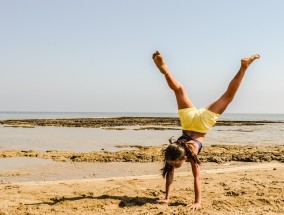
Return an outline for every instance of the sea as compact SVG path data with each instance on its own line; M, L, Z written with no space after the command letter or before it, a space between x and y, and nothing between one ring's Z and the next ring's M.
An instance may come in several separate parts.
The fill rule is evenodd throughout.
M149 112L145 113L139 112L8 112L0 111L0 120L19 119L47 119L78 118L98 118L121 117L178 117L177 113L153 113ZM279 114L257 113L223 113L220 118L220 120L242 120L261 121L265 120L272 121L284 121L284 114Z
M124 145L159 146L168 143L168 139L173 136L177 139L180 135L182 130L134 130L133 127L128 127L124 130L108 130L101 128L84 128L50 127L20 128L7 127L1 124L0 129L0 150L28 150L41 151L54 150L78 152L103 151L116 151L134 148L121 148L117 146ZM276 145L284 145L284 114L264 114L242 113L224 113L219 120L256 121L273 121L276 123L264 123L263 125L251 126L214 126L207 134L203 146L216 144L239 145L257 145L261 146ZM120 117L178 117L176 113L141 113L127 112L123 113L111 112L0 112L0 120L19 119L28 119L83 118Z

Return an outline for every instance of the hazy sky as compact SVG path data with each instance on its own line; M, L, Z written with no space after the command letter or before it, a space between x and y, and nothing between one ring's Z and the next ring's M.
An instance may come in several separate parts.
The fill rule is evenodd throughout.
M217 99L226 89L230 80L238 70L241 58L257 53L261 54L261 59L255 62L249 69L235 99L226 112L231 113L284 113L284 0L267 1L253 0L230 1L226 0L181 1L165 0L145 0L141 1L125 0L91 0L87 1L61 0L8 0L0 0L0 111L67 111L114 112L176 112L176 103L174 95L167 85L163 77L155 67L150 56L156 50L160 50L166 59L171 72L184 84L193 103L198 107L203 107Z

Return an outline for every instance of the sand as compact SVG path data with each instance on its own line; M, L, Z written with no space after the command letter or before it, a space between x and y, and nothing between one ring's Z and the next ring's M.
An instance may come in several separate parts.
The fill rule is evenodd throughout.
M114 215L127 214L189 214L186 207L193 201L194 195L193 186L193 178L191 174L186 172L176 174L171 201L168 205L162 205L157 203L157 199L164 196L164 179L157 175L122 177L103 179L70 180L39 182L9 183L0 183L0 214L110 214ZM265 163L227 168L223 169L205 170L202 173L202 209L193 214L284 214L284 164L278 163Z

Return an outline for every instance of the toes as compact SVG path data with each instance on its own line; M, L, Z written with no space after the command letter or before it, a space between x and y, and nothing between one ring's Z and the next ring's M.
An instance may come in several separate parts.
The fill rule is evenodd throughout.
M251 57L252 60L259 59L260 57L260 55L258 54L256 54Z
M153 60L155 57L156 56L160 54L157 50L152 56Z
M158 55L161 55L159 51L157 51L153 54L153 58Z

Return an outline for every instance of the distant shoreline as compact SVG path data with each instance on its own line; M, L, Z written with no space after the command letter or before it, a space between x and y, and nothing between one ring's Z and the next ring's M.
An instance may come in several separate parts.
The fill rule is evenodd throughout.
M68 119L91 118L107 118L128 117L164 117L177 118L178 116L177 112L135 112L28 112L4 111L0 111L0 120L15 120L38 119ZM223 113L218 120L235 121L239 120L244 121L257 121L261 120L270 121L284 121L284 113L242 113Z
M96 128L109 127L132 126L157 126L151 129L158 129L159 126L168 127L180 127L180 123L179 118L175 117L112 117L110 118L82 118L60 119L32 119L10 120L0 120L0 125L10 126L15 127L30 127L43 126L66 127L81 127ZM272 123L284 123L284 121L258 120L218 120L215 126L249 126L262 125Z

